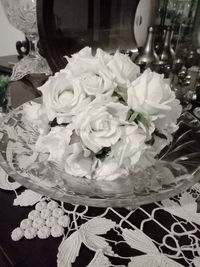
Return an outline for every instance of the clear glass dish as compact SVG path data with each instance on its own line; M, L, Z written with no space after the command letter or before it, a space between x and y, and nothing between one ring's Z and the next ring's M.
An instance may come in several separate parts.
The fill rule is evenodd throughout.
M9 175L22 185L44 195L55 199L74 204L101 207L124 207L135 208L141 205L158 201L175 195L185 190L197 182L200 178L200 168L199 164L200 160L200 122L194 116L187 112L183 114L179 120L179 128L173 137L173 142L161 152L157 159L155 166L149 168L142 172L136 173L124 179L119 178L114 181L100 181L71 176L64 172L52 162L47 161L48 155L34 151L35 143L39 134L36 129L25 117L23 113L23 107L32 103L28 102L9 113L1 124L0 133L1 138L0 149L0 164Z

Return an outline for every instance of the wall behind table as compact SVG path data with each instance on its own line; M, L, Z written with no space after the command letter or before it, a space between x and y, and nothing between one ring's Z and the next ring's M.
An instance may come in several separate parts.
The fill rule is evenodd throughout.
M8 21L4 13L4 11L0 2L0 56L4 56L17 54L16 47L16 42L19 41L23 41L25 38L22 32L19 31L12 26Z

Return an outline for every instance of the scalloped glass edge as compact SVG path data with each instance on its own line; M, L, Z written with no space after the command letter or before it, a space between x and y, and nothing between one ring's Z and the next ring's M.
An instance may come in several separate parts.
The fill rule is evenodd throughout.
M187 112L183 113L179 120L180 129L174 135L173 141L168 148L164 148L159 160L157 160L156 165L143 172L132 175L126 178L121 178L114 181L103 181L89 180L85 178L74 177L65 173L51 162L45 161L39 162L35 161L29 167L29 171L19 169L18 163L14 161L11 162L7 159L16 157L7 154L17 153L15 148L15 143L18 147L22 144L26 151L26 140L21 143L20 136L16 135L20 142L6 136L9 127L10 134L14 139L14 132L18 133L16 129L21 127L27 134L25 139L31 137L34 132L29 132L30 126L27 121L22 123L23 117L23 105L8 114L1 124L1 130L2 136L0 148L0 164L5 171L14 179L22 185L48 197L73 204L100 207L128 207L132 209L142 205L162 200L178 194L186 190L200 180L200 145L197 144L200 139L200 121L196 119L193 115ZM150 188L141 188L142 184L151 184ZM29 149L25 153L32 153ZM25 157L19 153L18 157ZM10 146L11 142L14 146ZM155 179L151 178L155 175ZM185 130L181 129L185 127Z

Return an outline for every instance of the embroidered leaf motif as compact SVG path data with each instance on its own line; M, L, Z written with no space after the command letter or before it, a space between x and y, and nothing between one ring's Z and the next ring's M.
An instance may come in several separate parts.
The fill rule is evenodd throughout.
M111 229L111 228L115 226L115 222L112 221L104 218L98 218L96 217L85 223L85 224L81 225L80 229L75 232L68 238L62 242L58 249L58 253L57 258L58 267L70 267L75 261L77 256L78 256L82 241L89 249L96 251L102 250L105 253L112 255L114 254L111 248L108 243L107 243L103 237L97 236L97 234L107 234L105 233ZM98 255L99 258L102 255Z
M137 256L133 258L132 259L128 266L129 267L144 267L148 266L155 267L183 267L183 266L165 256L161 254L154 244L151 239L140 230L139 229L135 230L124 229L122 234L126 242L133 248L143 252L147 254L145 255Z
M85 232L83 234L83 243L91 250L95 251L99 249L102 249L104 252L105 253L112 256L114 254L111 247L109 245L105 240L105 238L92 234Z
M93 259L87 267L109 267L111 264L107 257L105 257L101 250L98 250L95 255Z
M139 229L135 230L127 229L123 229L122 235L127 243L132 248L143 252L148 254L152 254L159 255L159 252L157 248L154 244L151 239L140 230Z
M15 206L32 206L38 202L43 198L43 196L31 190L29 190L27 189L15 198L13 204Z
M103 252L109 255L113 255L114 254L111 247L109 245L105 240L105 238L97 235L104 234L106 234L109 230L115 226L115 222L112 221L105 218L100 218L96 217L84 224L80 227L80 231L82 238L84 244L90 249L94 251L101 250L105 251Z
M199 267L200 265L200 257L196 257L193 261L193 263L195 267Z
M200 224L200 214L198 213L197 212L197 203L196 203L194 198L187 192L185 192L181 195L180 200L180 205L176 202L172 200L168 199L162 201L163 207L164 210L172 214L182 218L188 221L190 221Z
M7 173L0 167L0 188L4 190L14 190L20 187L21 185L18 183L14 181L13 182L9 181L9 178Z
M75 262L76 258L79 254L79 252L81 245L81 237L78 231L77 231L72 234L66 239L61 243L58 249L57 260L57 266L60 267L71 267L73 262Z
M81 229L83 229L88 232L92 234L100 235L102 234L106 234L110 229L114 227L116 223L114 221L104 218L100 218L96 217L90 220L86 223L81 226Z
M140 255L142 256L137 256L133 258L132 259L128 266L129 267L145 267L149 266L154 267L182 267L184 266L170 259L163 255Z

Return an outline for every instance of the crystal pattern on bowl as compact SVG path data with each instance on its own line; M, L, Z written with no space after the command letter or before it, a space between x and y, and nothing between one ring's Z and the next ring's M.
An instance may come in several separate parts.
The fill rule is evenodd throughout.
M200 122L188 112L183 113L179 120L179 128L173 137L173 141L168 147L164 148L158 157L155 165L141 172L135 173L125 178L120 178L113 181L106 181L90 180L86 178L75 177L66 173L52 162L48 161L48 154L35 152L35 143L39 135L37 129L24 117L23 110L24 105L32 105L28 102L14 110L6 117L1 125L0 136L2 136L0 147L0 164L10 176L21 184L46 196L66 202L99 207L127 207L134 208L141 205L161 200L177 194L185 190L197 182L200 178L200 169L199 165L200 159Z
M39 53L37 45L39 37L38 35L38 31L36 11L36 0L0 0L2 6L10 24L16 28L24 33L26 37L29 42L29 52L27 56L26 56L14 65L11 77L9 79L13 81L22 79L25 76L29 74L35 73L39 74L43 73L47 75L51 75L52 73L45 58L42 57Z

